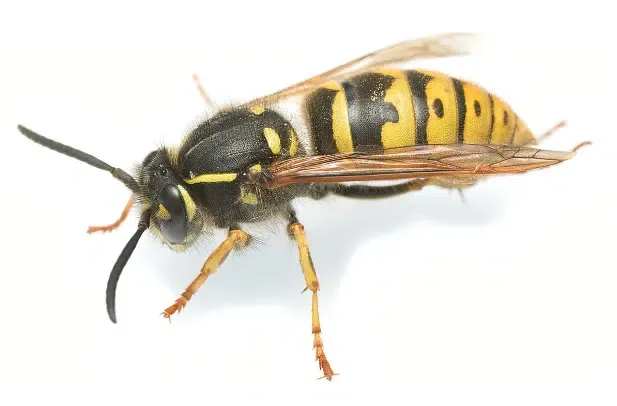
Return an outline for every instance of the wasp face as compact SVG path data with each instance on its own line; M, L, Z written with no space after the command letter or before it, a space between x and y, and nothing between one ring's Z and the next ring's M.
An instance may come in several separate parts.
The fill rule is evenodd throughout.
M141 194L141 202L152 210L151 229L162 238L164 242L174 249L182 250L190 245L197 237L203 226L203 216L199 212L182 179L176 171L170 161L167 150L161 149L147 155L141 166L138 178Z

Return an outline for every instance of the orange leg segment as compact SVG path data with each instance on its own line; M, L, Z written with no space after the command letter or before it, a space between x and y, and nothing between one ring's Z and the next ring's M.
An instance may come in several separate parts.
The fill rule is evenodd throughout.
M121 224L127 217L134 203L134 197L132 194L125 207L122 212L118 220L113 223L109 225L103 226L89 226L87 233L91 234L91 233L103 231L101 232L109 232L119 227Z
M537 137L537 144L539 144L558 130L566 125L566 121L561 121L554 126L550 129L541 135ZM585 146L592 145L592 141L585 141L580 143L572 149L572 152L576 152L581 148Z
M165 309L161 314L163 317L171 320L171 315L178 313L183 309L191 298L199 289L207 279L211 275L217 271L220 266L225 260L233 249L236 244L242 246L248 241L249 235L245 232L241 230L231 230L226 238L214 251L208 258L202 268L199 275L195 278L173 305Z
M585 141L580 143L572 149L572 152L576 152L581 148L588 145L592 145L592 142L590 141Z
M294 235L298 246L300 262L307 286L303 291L311 290L312 294L312 332L314 336L313 343L313 347L316 352L316 360L318 361L320 370L325 374L320 379L325 378L331 381L333 376L336 375L333 371L326 357L323 347L321 336L321 331L318 308L318 296L319 284L311 257L303 225L296 222L289 226L290 233Z

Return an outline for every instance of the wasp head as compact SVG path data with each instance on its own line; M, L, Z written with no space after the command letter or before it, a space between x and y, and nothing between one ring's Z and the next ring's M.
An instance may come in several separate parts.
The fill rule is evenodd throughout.
M139 188L137 195L137 200L145 210L149 209L151 213L150 230L174 250L183 250L192 244L201 233L204 223L204 216L197 206L189 193L185 184L172 163L171 154L169 150L162 148L150 153L146 156L138 170L137 181Z

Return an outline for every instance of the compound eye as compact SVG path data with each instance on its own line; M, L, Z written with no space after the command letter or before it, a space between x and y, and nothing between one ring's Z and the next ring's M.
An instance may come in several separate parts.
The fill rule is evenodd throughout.
M159 211L164 214L158 216L161 231L166 240L173 244L181 244L184 242L188 232L188 219L185 204L181 193L177 185L169 184L162 188L159 194Z

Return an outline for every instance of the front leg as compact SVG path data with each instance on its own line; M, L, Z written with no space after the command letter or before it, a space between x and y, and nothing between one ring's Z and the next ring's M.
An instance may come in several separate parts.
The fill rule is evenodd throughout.
M316 359L319 363L320 370L323 370L324 375L319 379L325 378L331 381L333 376L336 375L333 371L326 357L323 347L323 343L321 337L321 328L319 319L318 304L318 298L319 282L313 265L307 240L304 231L304 227L297 219L292 209L289 213L290 224L289 227L289 232L296 240L298 247L300 262L306 283L306 288L302 291L310 290L312 293L312 332L314 336L313 343L313 347L316 352Z
M204 264L198 276L192 282L175 302L175 303L162 312L163 317L170 319L171 315L182 310L191 298L203 284L209 276L217 271L220 266L225 260L236 245L244 246L250 237L246 232L238 229L231 229L227 237L214 251L208 258Z
M120 226L124 222L128 215L135 201L134 196L135 195L131 195L131 196L125 207L122 212L120 217L115 222L105 226L90 226L86 232L90 234L96 232L109 232L114 230Z

